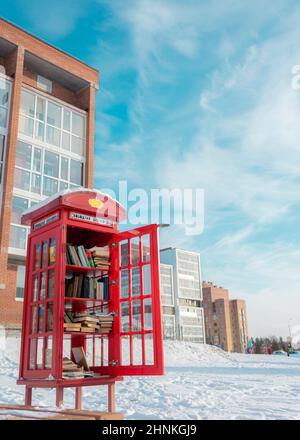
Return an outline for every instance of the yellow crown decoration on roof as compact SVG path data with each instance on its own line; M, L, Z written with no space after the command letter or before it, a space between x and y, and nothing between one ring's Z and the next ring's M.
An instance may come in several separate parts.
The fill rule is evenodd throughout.
M99 209L103 207L102 206L105 204L100 200L95 198L96 199L89 199L88 202L91 207Z

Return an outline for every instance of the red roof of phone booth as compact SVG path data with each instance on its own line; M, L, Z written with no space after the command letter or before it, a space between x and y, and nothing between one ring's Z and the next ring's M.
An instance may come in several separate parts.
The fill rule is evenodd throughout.
M32 221L43 216L56 209L64 207L69 210L78 210L87 214L98 217L104 217L114 221L117 223L126 219L126 210L120 203L108 195L97 190L84 188L78 189L74 189L61 191L46 199L36 204L24 212L22 216L22 224L26 225L30 225Z

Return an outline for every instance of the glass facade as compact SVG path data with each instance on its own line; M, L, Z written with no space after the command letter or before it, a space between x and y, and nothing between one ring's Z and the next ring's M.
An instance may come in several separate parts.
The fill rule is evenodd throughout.
M8 125L8 120L10 100L11 88L11 82L4 77L0 75L0 203L2 199L2 188L4 172L5 156L5 150L6 140Z
M200 255L196 253L174 248L169 248L161 251L160 256L161 261L166 268L169 264L173 269L174 291L175 323L176 337L180 339L203 343L205 342L204 319L203 309L201 305L202 297L200 259ZM163 316L163 321L170 307L170 298L168 295L170 287L167 282L167 274L165 268L161 273ZM166 319L164 325L170 325L170 320Z
M16 298L21 299L25 298L24 297L24 293L25 275L25 266L23 265L18 265L17 268L16 290Z
M40 95L24 89L21 95L19 133L36 141L46 143L46 144L75 154L81 156L85 156L86 120L85 115L67 107L59 104Z
M10 253L25 255L28 229L21 225L21 216L23 211L38 202L62 190L83 186L84 182L85 149L86 129L86 118L85 114L75 111L71 108L60 104L37 93L23 89L21 95L18 141L16 149L16 156L14 180L14 189L11 228L10 233Z
M163 335L165 339L176 339L175 309L174 300L173 277L173 269L171 265L160 264L160 288L162 312Z
M8 117L10 98L11 85L10 81L6 80L4 77L0 76L0 129L7 129L8 123Z

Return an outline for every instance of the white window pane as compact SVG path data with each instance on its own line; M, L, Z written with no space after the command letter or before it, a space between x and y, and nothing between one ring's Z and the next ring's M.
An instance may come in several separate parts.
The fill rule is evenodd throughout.
M4 128L8 127L7 126L8 110L2 107L0 107L0 127Z
M37 76L37 87L44 91L49 92L47 93L52 93L52 81L42 76L38 75Z
M29 191L30 179L30 174L28 171L24 171L16 168L15 170L14 183L14 187L28 191Z
M72 115L72 133L82 138L86 137L85 136L85 119L82 115L73 112Z
M35 193L40 194L41 190L41 176L38 174L33 173L32 175L31 186L31 191Z
M36 121L35 130L35 138L41 141L45 140L44 139L44 130L45 124L42 122Z
M47 126L46 135L46 142L48 143L59 147L60 145L60 130L49 126Z
M18 265L17 268L16 290L16 298L24 298L24 294L25 278L25 266L23 265Z
M30 118L20 115L19 120L19 132L28 136L31 137L33 136L34 122L34 120Z
M68 189L68 183L61 181L60 182L59 190L62 191L60 190L64 190Z
M28 92L24 90L21 93L21 100L20 109L21 113L22 113L28 116L34 117L35 100L35 96L29 92Z
M58 191L58 182L56 179L52 179L47 177L44 177L43 184L43 195L50 196L54 194Z
M48 102L47 121L47 123L53 126L60 128L61 126L61 107L51 102Z
M5 141L5 137L4 135L0 135L0 162L3 162L4 158L4 149Z
M69 151L70 151L70 134L63 131L62 134L62 143L61 147L66 150Z
M81 162L73 160L71 160L70 169L70 182L74 184L81 185L82 185L83 175L82 177L83 171L83 165Z
M61 157L61 171L60 175L61 179L68 181L68 168L69 160L66 158L65 157Z
M10 83L3 78L0 77L0 105L7 108L8 107L8 103L10 91Z
M68 109L64 108L63 111L63 129L67 131L70 131L70 119L71 113Z
M35 147L34 149L33 166L33 171L41 172L41 151L40 149Z
M57 154L47 151L45 151L44 166L44 174L54 177L58 177L59 167L59 157Z
M37 97L36 115L36 118L40 120L41 121L45 121L45 101L43 98L39 97Z
M29 200L21 197L13 196L12 209L12 214L11 221L12 223L21 224L21 216L24 211L28 208L29 204Z
M31 168L31 160L32 146L29 144L19 141L18 140L16 151L16 166L17 166L30 170Z
M14 248L21 249L25 249L26 247L26 239L27 231L25 227L15 226L11 225L10 232L10 237L9 246Z
M83 156L84 152L84 143L83 139L80 138L75 136L72 136L72 141L71 150L72 152L77 154L81 156Z

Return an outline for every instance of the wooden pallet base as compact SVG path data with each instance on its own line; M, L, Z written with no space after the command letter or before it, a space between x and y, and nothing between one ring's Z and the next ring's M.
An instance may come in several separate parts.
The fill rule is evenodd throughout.
M8 405L0 404L0 419L19 420L56 420L123 420L123 414L116 412L106 412L82 410L71 409L63 410L54 410L43 407L34 407L26 405Z

